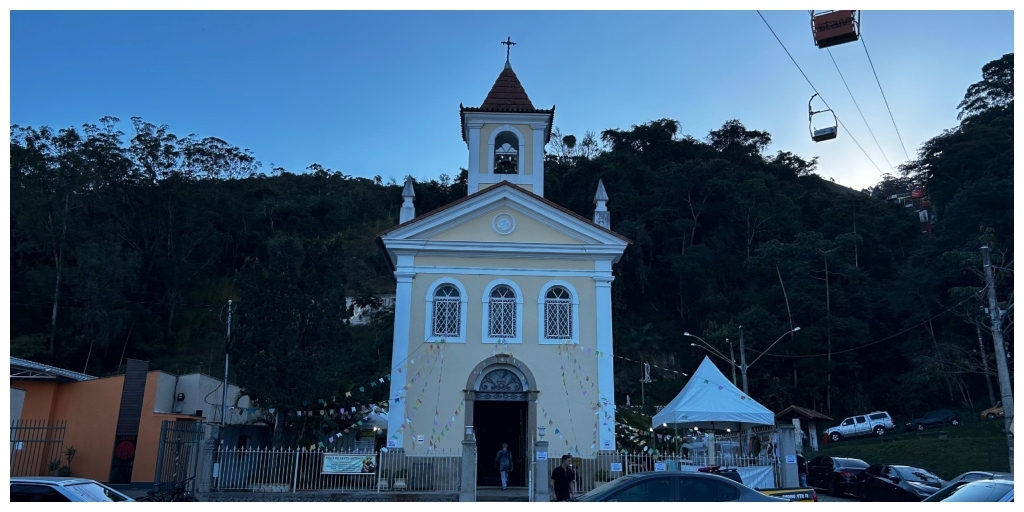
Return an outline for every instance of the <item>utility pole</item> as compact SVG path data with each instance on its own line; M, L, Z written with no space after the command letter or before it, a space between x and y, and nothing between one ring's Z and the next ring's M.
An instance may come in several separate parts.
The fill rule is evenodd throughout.
M749 395L748 387L747 370L743 330L742 325L739 326L740 340L740 349L741 367L742 381L744 394Z
M1004 412L1004 428L1006 432L1008 447L1010 472L1014 472L1013 419L1013 396L1007 362L1001 325L1002 318L996 297L995 286L991 262L990 249L987 245L981 247L986 281L986 286L988 290L989 312L996 360L998 380Z
M987 387L989 399L992 405L996 405L996 399L989 371L989 367L987 359L987 354L984 346L982 334L980 326L980 320L975 317L975 324L977 333L985 380Z
M229 350L231 331L231 314L232 300L228 299L227 324L227 334L225 346L225 354L224 377L222 385L222 410L221 421L222 427L226 427L227 423L226 417L227 401L228 375Z
M736 363L733 345L731 341L730 342L727 337L726 341L729 345L730 351L730 357L732 365L732 381L735 387L737 383L736 367Z

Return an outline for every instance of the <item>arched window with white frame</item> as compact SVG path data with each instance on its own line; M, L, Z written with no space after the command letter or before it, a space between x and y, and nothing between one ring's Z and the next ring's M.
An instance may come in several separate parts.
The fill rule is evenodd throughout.
M579 343L579 304L578 295L573 287L569 283L562 281L553 281L543 285L538 301L538 335L539 343L544 344Z
M522 293L516 284L508 280L501 279L491 283L487 288L483 300L484 311L482 341L486 343L522 343Z
M519 166L519 141L516 135L509 131L503 131L495 138L493 160L494 158L494 174L518 174Z
M456 280L449 278L444 278L434 283L430 288L427 298L427 304L425 322L425 342L435 342L443 340L447 342L465 342L466 336L466 313L468 300L464 287Z
M504 125L495 128L491 133L488 140L489 153L486 157L488 161L487 167L490 174L525 175L525 164L527 157L526 138L520 130L511 125Z

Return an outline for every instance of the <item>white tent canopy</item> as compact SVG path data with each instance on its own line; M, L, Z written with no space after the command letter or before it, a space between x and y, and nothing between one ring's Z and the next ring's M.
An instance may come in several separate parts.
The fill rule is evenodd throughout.
M663 409L653 417L653 427L659 427L666 423L668 427L684 428L705 428L742 430L757 425L772 425L776 422L774 413L743 393L724 376L706 355L703 361L677 396Z

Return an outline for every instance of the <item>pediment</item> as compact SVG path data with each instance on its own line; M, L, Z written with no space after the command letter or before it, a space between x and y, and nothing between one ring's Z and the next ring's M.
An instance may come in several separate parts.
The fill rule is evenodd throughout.
M381 235L384 244L394 241L466 242L516 245L525 244L564 245L601 245L620 246L624 250L629 241L620 235L603 228L529 192L508 183L501 183L481 191L455 203L416 218Z

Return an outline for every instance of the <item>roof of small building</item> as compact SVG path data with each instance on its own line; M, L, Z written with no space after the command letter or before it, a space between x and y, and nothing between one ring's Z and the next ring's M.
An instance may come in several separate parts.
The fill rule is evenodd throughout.
M792 419L797 419L815 421L835 421L828 416L813 410L793 405L792 405L775 415L777 420Z
M31 361L11 356L10 359L11 378L22 380L54 380L58 382L77 382L97 379L97 377Z

